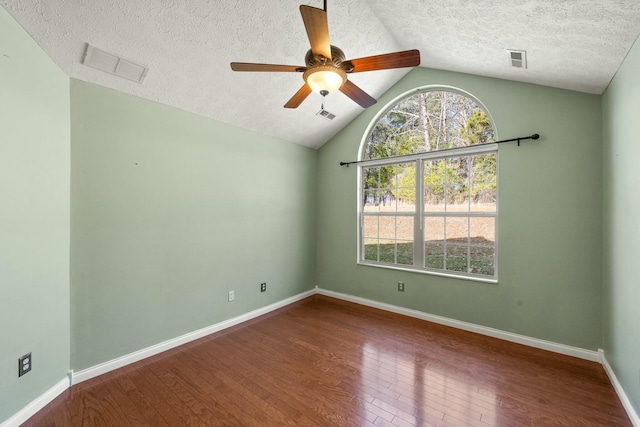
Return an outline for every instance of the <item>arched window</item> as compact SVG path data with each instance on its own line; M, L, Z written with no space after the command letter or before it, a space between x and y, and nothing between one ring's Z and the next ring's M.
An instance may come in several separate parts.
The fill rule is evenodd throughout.
M360 219L359 242L359 263L488 280L497 281L496 234L497 200L497 154L496 133L487 112L478 101L460 91L438 88L421 89L402 98L375 119L361 147L359 213Z

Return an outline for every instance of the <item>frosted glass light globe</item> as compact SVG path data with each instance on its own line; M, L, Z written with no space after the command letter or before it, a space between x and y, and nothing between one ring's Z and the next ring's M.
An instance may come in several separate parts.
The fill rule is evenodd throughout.
M343 85L346 80L346 75L343 70L329 66L320 66L307 70L303 76L306 82L312 90L318 93L324 90L328 92L332 92L339 89Z

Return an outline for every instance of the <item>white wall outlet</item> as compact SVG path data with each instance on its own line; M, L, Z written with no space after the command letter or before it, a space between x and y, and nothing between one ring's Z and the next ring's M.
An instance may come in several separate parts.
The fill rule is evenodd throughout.
M230 302L234 301L235 297L235 291L229 291L228 294L228 301Z
M403 292L404 292L404 282L398 282L398 291Z

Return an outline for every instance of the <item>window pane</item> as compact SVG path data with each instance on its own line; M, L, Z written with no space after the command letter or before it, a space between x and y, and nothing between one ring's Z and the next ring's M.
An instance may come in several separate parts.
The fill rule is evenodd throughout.
M464 272L468 272L468 246L456 245L446 245L446 270Z
M471 210L483 212L496 212L496 164L497 156L494 152L490 154L474 156L472 164L470 180L471 192Z
M378 261L378 238L379 218L375 216L364 216L363 221L364 226L363 229L364 257L365 260Z
M379 190L375 189L364 190L364 195L363 200L364 204L363 209L366 213L367 212L379 211L380 202L379 204L380 199Z
M468 244L468 227L469 219L465 217L453 217L451 218L446 218L446 241L448 245L453 243L460 244Z
M496 175L497 153L488 153L490 154L477 155L472 157L472 164L471 169L473 177L472 181L476 183L497 183Z
M364 238L364 259L371 261L378 261L378 243L377 239L372 239Z
M378 195L378 207L379 211L392 212L396 211L396 200L392 193L391 189L381 189Z
M395 263L395 243L384 243L379 246L380 250L379 261L389 263Z
M396 219L396 233L397 239L402 240L409 241L413 241L414 235L414 218L407 216L397 216Z
M416 185L415 176L416 171L414 162L409 164L404 164L396 165L394 169L394 187L389 189L395 197L397 201L397 211L402 212L415 212L415 189Z
M374 239L377 241L378 237L379 221L379 217L377 216L365 215L363 218L363 237L366 239Z
M424 217L424 235L425 255L424 266L427 268L444 269L444 252L445 230L445 217Z
M471 202L470 209L473 212L496 212L496 183L477 183L472 185L470 195Z
M469 192L466 187L468 180L468 165L467 167L468 157L461 157L457 158L444 159L445 167L445 202L447 206L445 209L453 211L468 210L456 205L463 203L465 199L465 194Z
M440 159L438 160L426 160L423 165L424 171L424 185L441 185L445 184L445 169L446 165L444 160Z
M444 243L445 235L445 217L425 217L424 220L424 237L425 243Z
M435 185L431 186L424 186L424 208L425 212L444 212L445 208L444 199L444 194L445 192L444 185Z
M383 216L385 217L379 217L379 224L378 235L381 243L394 243L396 238L396 217Z
M465 182L461 184L449 184L445 186L446 198L445 196L446 204L446 212L469 212L469 191L468 187Z
M460 272L468 272L467 261L467 257L456 257L447 255L446 262L446 270Z
M423 165L424 169L424 209L428 212L440 212L444 211L445 197L445 162L442 160L435 160L433 161L425 161Z
M480 217L478 218L470 218L470 225L469 232L471 244L489 244L493 245L495 241L495 218L491 217L490 218Z
M414 229L414 217L400 216L396 218L397 248L397 260L398 264L411 265L413 264L413 251Z
M494 276L494 258L495 252L493 247L470 247L470 273Z
M425 267L428 268L440 269L444 269L444 244L425 243Z
M413 241L398 241L397 246L397 263L405 265L413 265Z
M380 204L380 188L382 184L380 183L381 175L381 169L376 167L362 169L363 191L363 210L366 212L378 211Z
M370 168L362 168L362 172L363 186L364 189L378 189L380 186L380 168L376 167L372 167Z

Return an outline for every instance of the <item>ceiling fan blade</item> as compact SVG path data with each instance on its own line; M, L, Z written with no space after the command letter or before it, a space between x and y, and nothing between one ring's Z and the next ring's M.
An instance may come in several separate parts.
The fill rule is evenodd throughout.
M341 93L342 92L362 107L367 108L377 102L374 98L369 95L351 81L347 80L340 89Z
M414 67L420 65L420 51L415 49L404 51L372 56L349 60L354 66L352 73L407 67Z
M233 62L230 64L233 71L265 72L304 72L306 69L306 67L289 65L267 64L253 63Z
M305 5L301 5L300 10L311 46L311 50L314 55L321 55L327 59L331 59L331 51L328 26L326 11L321 9Z
M313 90L305 83L296 93L284 106L284 108L297 108L308 96Z

